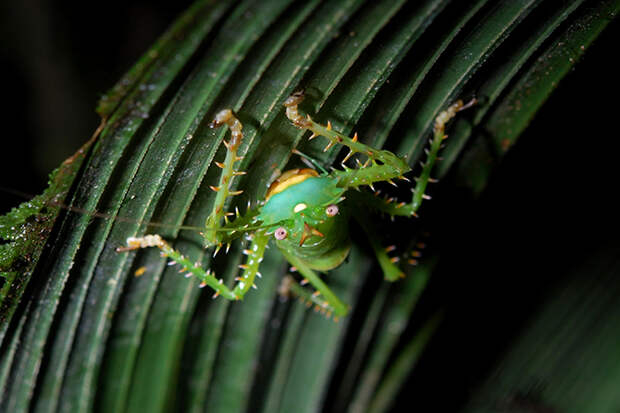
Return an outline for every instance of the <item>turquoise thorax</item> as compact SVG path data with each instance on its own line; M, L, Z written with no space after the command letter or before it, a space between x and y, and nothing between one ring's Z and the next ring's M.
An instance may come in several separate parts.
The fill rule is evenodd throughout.
M300 211L308 213L314 210L318 207L323 208L338 201L344 192L343 188L336 187L336 180L327 175L315 177L310 177L299 183L292 185L281 192L271 196L262 208L258 217L261 222L268 224L274 224L285 220L294 219L296 208ZM300 204L305 204L306 208L300 209Z

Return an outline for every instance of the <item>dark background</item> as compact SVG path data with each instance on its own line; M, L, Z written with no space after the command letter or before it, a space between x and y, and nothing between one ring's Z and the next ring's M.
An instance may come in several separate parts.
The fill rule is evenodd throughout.
M608 53L619 48L620 24L616 19L600 36L569 75L565 77L516 144L508 153L492 176L486 189L478 199L469 199L469 195L443 185L433 198L433 205L424 210L434 231L430 245L440 253L440 261L418 311L421 319L412 321L419 326L438 306L446 309L445 320L409 380L406 392L401 393L397 411L409 411L411 401L432 411L455 411L472 396L514 344L527 330L557 291L580 277L597 277L601 274L574 272L598 257L613 256L620 260L620 141L618 108L620 63ZM552 412L541 407L506 411Z
M4 129L2 159L0 163L0 187L15 189L30 194L38 194L45 188L48 174L82 145L91 135L99 123L99 118L95 111L97 101L133 64L192 1L188 0L175 1L117 0L101 2L27 0L0 2L0 74L3 81L0 118ZM0 193L0 215L24 199L7 193Z
M463 202L470 194L449 188L450 179L434 193L433 208L424 208L433 231L433 248L442 251L442 261L420 308L437 308L437 302L446 304L446 321L418 368L411 377L406 398L415 396L416 402L442 412L455 409L490 369L544 300L548 291L561 284L570 270L601 249L619 246L618 193L618 77L617 40L620 36L617 21L597 41L570 75L565 79L500 166L480 199ZM31 0L0 3L0 72L3 80L1 120L4 129L0 185L35 195L44 189L48 173L89 138L100 120L93 110L99 97L120 77L191 1L109 1L101 3ZM3 192L0 196L0 214L23 200ZM400 406L407 406L408 401L402 398Z

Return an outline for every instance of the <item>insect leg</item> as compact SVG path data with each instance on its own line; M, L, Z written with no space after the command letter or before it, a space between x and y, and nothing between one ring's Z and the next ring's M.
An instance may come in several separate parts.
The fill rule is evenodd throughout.
M243 251L247 258L246 263L238 266L244 271L240 276L236 278L237 283L233 290L233 294L237 297L241 299L250 288L256 288L254 281L256 276L262 277L261 276L258 270L263 258L269 238L265 233L265 231L257 231L254 235L249 248Z
M333 310L327 301L322 298L320 294L313 293L299 283L290 275L286 275L282 280L281 284L279 287L278 291L281 296L287 297L295 297L308 307L314 306L314 310L318 312L319 311L329 319L333 315ZM338 321L338 315L334 315L334 321Z
M403 175L411 170L405 160L386 150L379 150L359 142L356 135L351 138L332 130L331 123L326 126L321 125L312 120L309 115L303 116L298 111L298 105L303 99L303 92L297 92L288 98L285 103L287 117L299 128L310 130L313 134L310 139L320 135L328 138L329 142L325 149L326 150L336 144L341 144L350 148L345 160L357 152L368 156L368 161L358 169L350 169L345 167L344 171L333 171L334 178L338 180L338 186L346 188L354 188L364 185L371 185L375 182L384 181L394 183L390 180L397 178L404 179ZM428 198L425 194L426 185L431 181L430 173L438 158L439 151L446 136L444 132L446 123L456 115L456 113L475 104L477 100L473 99L466 104L459 100L441 113L435 118L434 133L421 174L416 180L417 181L412 202L408 204L397 204L387 208L387 212L397 215L414 215L424 198Z
M461 100L456 102L439 114L435 120L434 131L427 153L427 157L426 161L422 163L422 170L419 176L415 179L416 185L413 191L413 196L412 201L408 203L402 202L396 202L391 198L381 198L377 196L372 196L368 194L353 194L352 197L374 209L384 212L391 215L408 216L415 216L424 199L431 199L425 193L428 183L433 182L430 175L433 168L438 159L438 154L442 146L443 142L447 137L444 132L446 123L454 117L458 112L467 108L476 103L476 99L473 99L465 105Z
M303 162L304 160L311 168L318 169L322 172L326 174L328 174L328 172L321 164L318 160L308 155L303 153L297 149L293 149L291 152L301 157Z
M363 229L366 234L384 274L385 279L389 281L397 281L405 276L404 272L396 265L398 258L389 256L386 250L379 241L379 236L373 225L370 217L366 210L362 208L355 208L353 213L354 217Z
M161 255L168 258L174 263L181 266L181 271L187 276L194 276L201 281L201 287L208 286L215 290L214 298L219 295L230 300L238 300L240 297L236 292L231 290L224 284L222 279L218 279L210 270L205 271L198 265L190 260L178 251L174 249L158 235L147 235L142 237L131 237L127 239L127 246L123 247L117 248L117 252L124 252L143 248L156 247L161 250Z
M217 193L212 211L206 221L204 236L207 246L217 245L221 245L221 240L217 231L213 230L220 228L222 219L227 223L229 214L223 210L227 197L241 194L244 191L231 191L230 186L235 176L246 174L244 172L235 170L235 163L243 158L237 155L237 151L243 139L242 126L241 122L236 118L230 109L226 109L217 113L216 117L210 126L217 127L227 124L231 132L231 140L223 142L227 149L226 157L223 163L215 161L215 164L223 170L220 178L219 185L209 187Z
M378 181L383 181L400 177L411 169L405 160L386 150L380 150L359 142L356 134L351 138L333 130L330 122L325 126L313 121L309 115L304 116L298 112L298 105L302 102L304 97L303 92L296 92L287 99L284 104L287 116L295 126L312 131L311 140L317 136L323 136L330 141L324 150L327 150L336 144L340 144L347 147L349 151L343 162L348 159L356 153L367 155L369 161L363 169L353 170L345 167L345 171L337 171L333 172L334 177L339 180L339 187L354 187L371 184Z
M313 270L306 265L303 261L283 250L281 250L282 253L292 266L293 265L297 270L317 291L308 299L328 311L332 311L335 316L343 316L347 314L348 310L348 306L343 303L329 288ZM322 296L321 300L318 296ZM301 290L299 293L303 293Z
M438 158L438 154L442 146L443 142L447 137L445 134L445 126L458 112L473 106L476 102L475 98L465 104L460 100L457 101L437 116L435 120L434 127L433 136L430 142L430 148L428 149L426 162L422 163L423 169L419 176L415 179L416 185L413 191L413 199L409 204L398 206L398 204L392 206L391 211L399 211L395 213L385 211L394 215L415 215L421 204L424 199L431 199L425 192L428 183L432 181L430 174Z

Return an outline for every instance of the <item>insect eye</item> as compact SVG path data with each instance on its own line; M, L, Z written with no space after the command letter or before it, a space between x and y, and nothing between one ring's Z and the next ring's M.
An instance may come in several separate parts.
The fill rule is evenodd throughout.
M280 227L275 230L274 235L277 240L282 240L286 238L287 236L287 232L285 228L284 227Z
M326 214L330 217L332 217L338 214L339 210L338 206L334 204L330 205L326 208Z

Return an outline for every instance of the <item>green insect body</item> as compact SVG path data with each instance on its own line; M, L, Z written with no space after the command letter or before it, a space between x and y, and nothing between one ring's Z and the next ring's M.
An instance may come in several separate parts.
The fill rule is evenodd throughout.
M342 162L342 170L320 173L311 168L286 171L271 184L264 200L247 210L242 216L236 208L235 213L225 212L224 206L228 198L243 192L229 190L233 178L246 173L235 169L235 163L243 158L236 153L243 137L241 123L228 108L218 113L211 127L227 125L231 131L231 139L226 143L227 155L223 163L215 162L222 170L218 186L210 186L217 193L213 208L206 221L204 235L205 247L215 247L215 255L225 244L227 249L231 242L245 235L251 242L243 252L247 257L234 286L230 288L210 270L205 270L174 249L158 235L148 235L128 238L126 247L117 248L124 251L150 247L161 248L161 254L180 266L187 276L196 276L201 282L201 287L208 286L215 291L214 298L220 296L232 300L240 300L255 284L255 277L261 277L259 267L268 244L272 239L284 256L303 278L301 285L287 276L285 289L329 316L344 316L349 309L328 287L315 271L328 271L340 265L348 256L351 244L348 229L350 217L354 218L366 232L386 279L394 282L404 275L396 263L396 257L390 257L370 225L366 210L371 209L395 216L415 216L423 200L429 198L425 194L426 185L432 181L430 174L445 136L444 126L459 111L474 104L473 100L465 106L460 100L436 117L433 136L421 174L416 180L413 198L409 203L385 199L364 191L349 191L367 185L374 191L373 183L385 181L394 184L393 179L409 180L403 176L412 169L405 161L389 151L376 149L358 141L357 134L351 138L334 131L329 123L324 126L299 113L298 106L303 99L303 93L299 92L289 97L284 104L287 116L295 126L312 132L311 139L321 135L329 140L325 150L339 143L350 150ZM353 169L346 166L345 162L358 153L366 158L366 162ZM311 294L303 285L310 283L316 290Z

